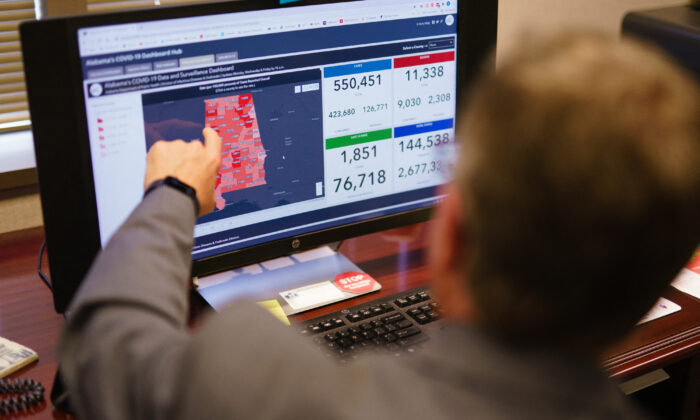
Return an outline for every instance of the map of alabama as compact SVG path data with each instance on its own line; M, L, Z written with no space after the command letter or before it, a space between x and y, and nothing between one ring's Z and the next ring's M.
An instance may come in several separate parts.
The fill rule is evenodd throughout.
M222 162L215 189L216 195L216 207L220 210L224 208L226 204L223 193L234 191L266 184L264 164L266 155L260 136L259 126L251 93L205 100L206 126L216 130L222 140Z

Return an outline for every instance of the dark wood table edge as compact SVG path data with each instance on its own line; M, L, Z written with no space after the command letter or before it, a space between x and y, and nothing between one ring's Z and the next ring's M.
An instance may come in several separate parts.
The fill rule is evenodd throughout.
M694 327L669 336L606 359L602 363L603 368L610 373L611 377L618 379L624 379L634 377L640 374L651 371L684 359L700 354L700 324Z

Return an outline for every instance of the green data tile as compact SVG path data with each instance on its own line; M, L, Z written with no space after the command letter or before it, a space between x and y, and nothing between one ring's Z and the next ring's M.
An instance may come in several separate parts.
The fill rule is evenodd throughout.
M326 139L326 150L354 145L365 143L388 139L392 138L392 129L384 129L380 130L344 136Z

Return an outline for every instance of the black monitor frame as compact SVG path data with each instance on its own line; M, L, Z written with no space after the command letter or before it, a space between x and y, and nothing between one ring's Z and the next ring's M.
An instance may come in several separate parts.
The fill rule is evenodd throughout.
M101 246L98 228L97 212L88 136L77 35L78 28L85 27L194 16L338 2L347 0L325 1L303 0L282 5L276 0L243 0L237 1L155 8L115 13L73 16L22 23L20 29L40 191L52 282L55 311L64 312ZM192 276L201 276L260 261L276 256L286 255L342 239L427 220L432 208L424 208L286 238L194 261ZM460 0L458 14L458 50L457 57L458 93L463 93L466 85L480 69L484 60L495 45L497 21L497 0ZM462 103L458 94L457 103Z

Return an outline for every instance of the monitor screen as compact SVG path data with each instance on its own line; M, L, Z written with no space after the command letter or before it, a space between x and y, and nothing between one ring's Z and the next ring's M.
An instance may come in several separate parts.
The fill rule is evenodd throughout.
M23 23L20 30L55 308L64 311L94 258L142 199L146 154L156 141L201 141L203 127L215 128L223 140L222 163L216 185L216 209L198 220L194 232L192 276L202 276L362 234L425 220L439 198L439 187L449 179L459 93L479 68L496 40L497 1L468 0L421 2L408 0L241 0L49 19Z
M437 186L446 182L454 135L457 85L457 0L423 3L410 0L369 0L77 28L77 33L100 241L103 247L142 198L146 153L157 140L201 140L203 127L216 129L223 141L221 168L216 183L216 209L197 220L192 258L197 260L272 241L434 205Z

